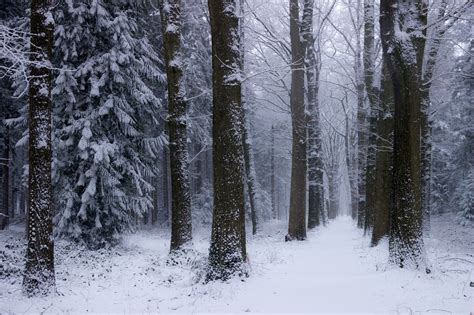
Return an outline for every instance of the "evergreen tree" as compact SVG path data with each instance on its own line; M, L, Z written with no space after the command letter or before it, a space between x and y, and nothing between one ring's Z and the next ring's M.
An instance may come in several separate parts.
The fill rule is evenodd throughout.
M55 62L61 70L55 82L53 93L55 99L56 191L58 212L55 218L57 234L82 242L93 248L103 247L116 241L121 231L132 228L136 218L152 209L152 179L156 172L156 160L164 139L155 128L159 123L160 100L151 89L152 85L163 82L163 74L159 67L161 59L138 26L140 9L135 2L122 0L106 1L69 1L57 10L56 49Z

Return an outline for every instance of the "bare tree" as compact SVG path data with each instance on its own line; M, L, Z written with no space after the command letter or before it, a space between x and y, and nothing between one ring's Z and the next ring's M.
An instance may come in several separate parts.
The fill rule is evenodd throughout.
M289 4L290 16L291 62L291 68L292 72L290 101L292 124L292 166L289 217L289 227L287 236L285 238L286 241L306 239L306 171L307 167L306 162L306 138L304 92L304 68L305 48L301 37L299 13L299 4L298 0L290 0Z

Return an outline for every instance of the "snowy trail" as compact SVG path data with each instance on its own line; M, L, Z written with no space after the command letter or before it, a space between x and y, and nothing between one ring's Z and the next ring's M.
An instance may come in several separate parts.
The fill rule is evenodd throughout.
M246 285L233 296L231 302L218 308L211 308L210 311L291 312L333 312L356 313L378 312L389 313L409 313L416 311L437 313L448 310L452 312L465 312L472 298L467 297L441 279L435 279L429 276L415 272L397 270L377 271L376 266L384 268L388 253L366 247L368 238L362 238L361 233L349 218L339 218L327 227L310 233L307 241L280 244L290 255L285 263L272 267L259 277L252 277L246 281Z

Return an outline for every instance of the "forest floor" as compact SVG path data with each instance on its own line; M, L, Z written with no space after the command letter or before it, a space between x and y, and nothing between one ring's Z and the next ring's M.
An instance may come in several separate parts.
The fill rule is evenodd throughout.
M426 239L427 253L433 273L407 271L387 266L388 246L386 241L374 248L369 247L370 239L362 235L349 218L339 218L326 227L309 232L308 241L284 243L284 236L286 229L284 222L269 222L257 236L248 236L248 244L250 277L243 280L235 279L228 282L202 283L209 241L209 231L201 229L196 232L194 242L195 252L176 265L166 264L169 241L166 231L147 230L125 236L122 244L109 250L91 251L63 241L56 242L56 273L58 294L50 297L27 299L21 295L21 272L23 268L24 240L22 227L13 225L9 230L0 232L0 314L50 313L55 314L112 313L201 312L255 312L380 313L403 314L423 313L434 314L467 314L474 309L473 288L468 283L474 280L474 230L470 227L462 227L456 224L452 214L432 218L431 238Z

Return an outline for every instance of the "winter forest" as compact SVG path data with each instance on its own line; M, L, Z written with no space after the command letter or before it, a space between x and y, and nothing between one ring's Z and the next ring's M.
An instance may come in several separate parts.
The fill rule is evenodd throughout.
M171 313L300 313L468 314L474 311L474 2L463 0L0 0L0 314Z

